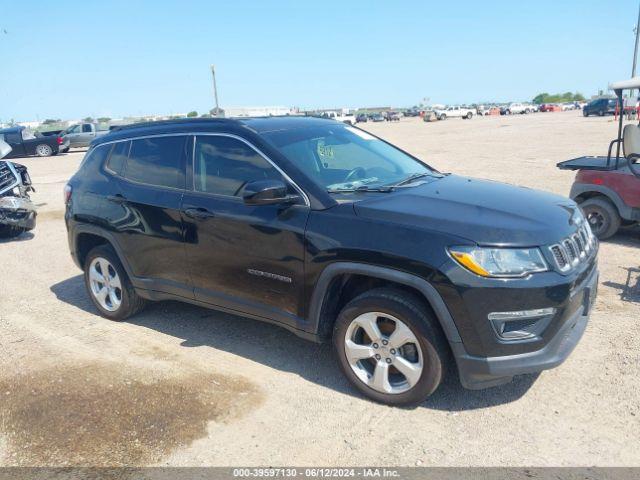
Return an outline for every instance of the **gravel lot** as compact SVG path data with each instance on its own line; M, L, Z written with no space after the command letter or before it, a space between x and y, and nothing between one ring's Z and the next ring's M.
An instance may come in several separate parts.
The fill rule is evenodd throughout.
M562 366L535 377L523 376L510 385L482 391L466 391L450 380L425 404L413 409L388 408L363 399L343 379L328 347L308 343L275 326L178 303L158 303L126 322L114 323L99 317L88 299L79 272L69 256L63 219L62 187L79 165L83 151L55 157L25 159L38 192L32 196L40 211L35 232L0 246L0 465L343 465L536 466L559 465L640 465L640 321L640 229L630 228L600 246L600 292L590 325L577 349ZM528 186L567 195L574 175L555 169L556 162L584 154L603 154L616 129L610 118L583 118L578 111L425 123L413 118L394 123L367 124L363 127L397 144L441 170Z

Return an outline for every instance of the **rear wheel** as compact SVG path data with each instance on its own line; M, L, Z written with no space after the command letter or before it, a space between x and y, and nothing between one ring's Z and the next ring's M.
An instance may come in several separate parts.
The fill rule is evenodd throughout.
M436 390L444 377L448 361L448 352L446 340L436 321L425 309L417 298L399 291L380 287L365 293L348 303L340 313L334 327L333 338L334 347L341 369L354 386L368 397L379 402L394 405L416 404L422 402Z
M467 119L471 119L473 115L471 112L468 112L468 114L466 116Z
M85 284L91 299L101 315L112 320L123 320L141 311L146 304L145 300L137 295L113 248L107 245L102 245L90 250L84 263L84 274Z
M446 114L442 114L439 116L439 120L446 120L447 117Z
M614 235L618 230L621 224L621 218L616 208L611 202L604 198L600 197L594 197L586 200L580 204L580 208L582 209L594 235L601 240L606 239Z
M36 154L41 157L50 156L54 153L53 152L52 148L48 145L44 144L40 144L36 146L35 151Z

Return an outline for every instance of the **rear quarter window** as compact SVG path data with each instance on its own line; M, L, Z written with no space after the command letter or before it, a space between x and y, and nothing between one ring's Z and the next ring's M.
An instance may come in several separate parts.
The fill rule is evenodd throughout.
M90 150L82 161L80 168L88 164L95 164L102 165L107 158L112 147L111 143L106 145L100 145Z
M131 142L129 141L122 141L114 144L106 166L108 170L118 175L122 175L124 168L125 163L128 156ZM112 145L103 145L106 147Z

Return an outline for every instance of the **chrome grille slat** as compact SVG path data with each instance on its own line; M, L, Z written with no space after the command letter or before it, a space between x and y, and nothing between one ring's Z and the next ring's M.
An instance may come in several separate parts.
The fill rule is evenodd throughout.
M14 170L10 167L8 163L4 161L0 161L0 194L5 192L18 185L19 180Z
M555 262L555 268L562 273L566 273L576 268L579 264L588 260L595 247L596 241L587 224L583 223L575 233L559 242L548 247L552 255Z

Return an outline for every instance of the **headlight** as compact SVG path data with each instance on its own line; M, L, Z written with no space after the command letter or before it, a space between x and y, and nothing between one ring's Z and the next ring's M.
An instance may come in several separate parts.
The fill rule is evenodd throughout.
M542 254L538 248L517 249L513 248L490 248L461 246L463 247L451 247L449 251L452 257L461 265L472 272L484 277L520 277L531 273L547 271L548 266Z

